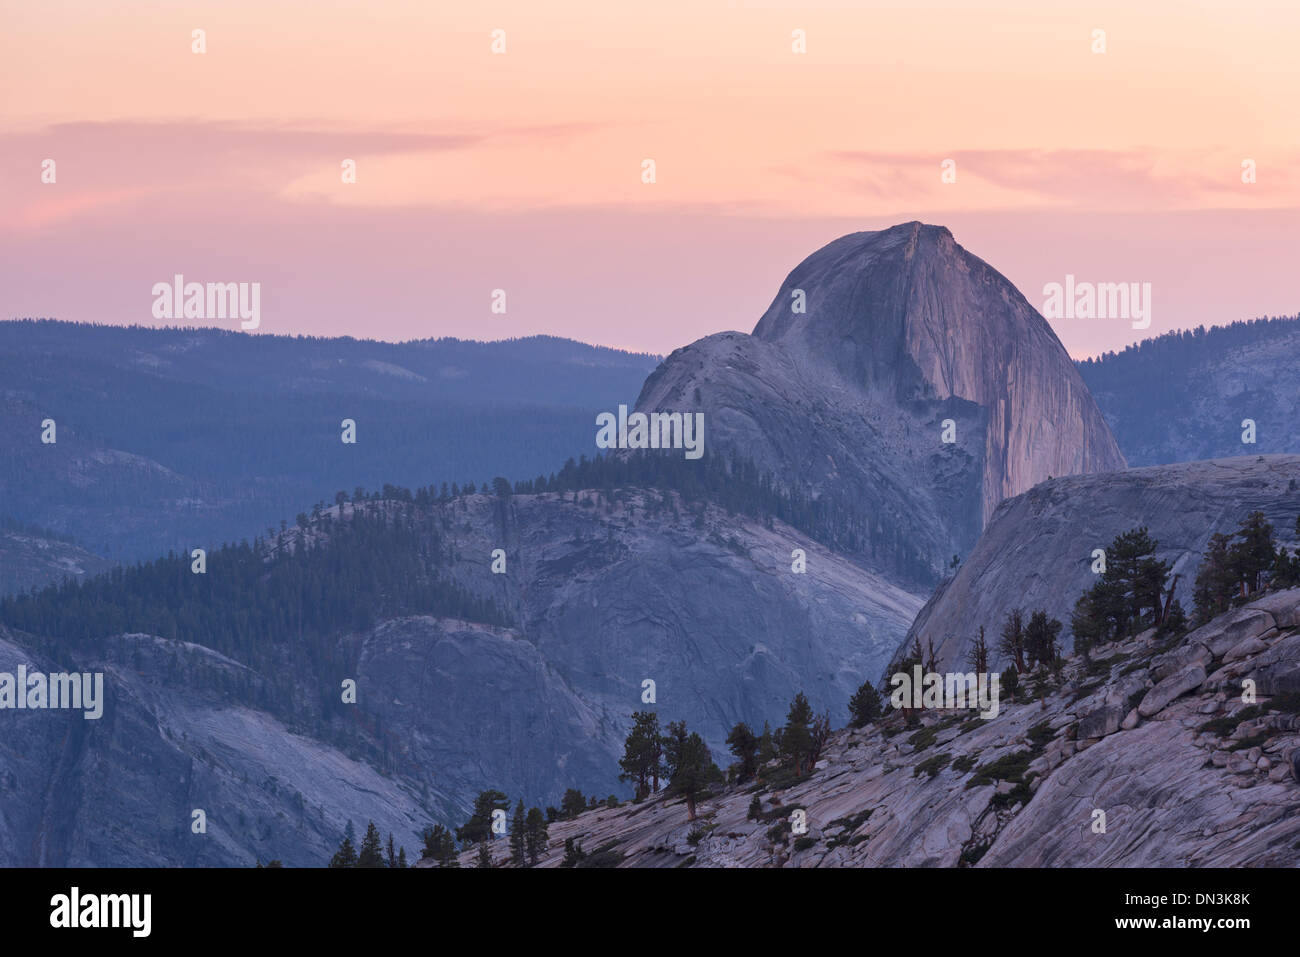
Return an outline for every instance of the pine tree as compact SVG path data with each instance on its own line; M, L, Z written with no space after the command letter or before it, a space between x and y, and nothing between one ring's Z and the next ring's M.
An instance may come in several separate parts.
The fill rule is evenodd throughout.
M386 863L389 868L392 869L397 867L397 858L394 837L390 831L386 846Z
M1180 635L1186 632L1188 627L1186 615L1179 599L1173 599L1165 619L1162 623L1162 628L1166 634Z
M813 740L811 727L814 715L805 695L801 690L792 701L782 733L780 746L782 754L794 769L796 776L802 776L813 749Z
M1198 623L1203 623L1228 608L1236 587L1236 575L1231 557L1229 536L1216 532L1211 536L1195 581L1193 596L1195 612Z
M848 706L851 715L850 728L862 728L878 719L882 712L882 702L880 694L872 685L870 681L866 681L858 689L850 699Z
M763 731L759 738L757 761L760 770L771 762L779 757L779 749L776 744L775 738L769 722L765 721Z
M1166 583L1170 565L1153 557L1159 543L1150 538L1147 528L1143 526L1123 532L1114 539L1106 552L1106 566L1098 581L1076 603L1071 621L1077 650L1084 652L1098 642L1130 636L1144 628L1161 625Z
M666 734L662 737L664 760L665 776L671 779L676 772L688 735L687 729L684 721L669 722Z
M1300 584L1300 550L1294 556L1289 553L1287 548L1279 546L1274 561L1274 570L1271 581L1272 585L1281 588L1290 588Z
M1143 612L1149 608L1153 613L1148 624L1159 625L1162 608L1163 589L1170 566L1153 558L1159 543L1150 538L1146 526L1124 532L1115 538L1107 552L1107 569L1105 574L1122 589L1128 604L1118 634L1134 635L1144 625Z
M493 812L497 810L509 810L508 797L499 790L489 789L481 792L475 800L473 812L464 826L457 828L456 837L463 844L485 842L492 839Z
M439 824L425 828L421 835L423 843L421 858L435 860L440 867L452 867L457 866L456 851L456 844L451 832Z
M1236 576L1245 586L1245 595L1256 593L1262 588L1264 574L1273 568L1275 557L1272 525L1268 523L1263 512L1254 510L1240 525L1236 535L1239 540L1231 548L1231 562Z
M658 791L660 775L664 774L662 737L657 713L650 711L639 711L632 715L634 724L625 741L625 755L620 761L620 780L635 782L637 799L646 797L649 793Z
M984 626L980 625L978 630L978 634L973 643L967 657L967 664L976 674L986 674L989 669L990 650L986 641Z
M526 822L524 804L521 797L517 803L512 820L509 841L511 859L517 868L526 866L525 835Z
M1001 631L998 650L1001 655L1013 662L1018 672L1023 673L1028 670L1025 655L1023 609L1015 608L1009 613Z
M742 721L733 727L726 741L729 749L736 758L738 763L736 774L737 783L744 783L754 778L757 772L757 762L758 740L748 725Z
M580 844L572 836L565 839L565 847L564 856L560 866L567 868L571 868L579 866L585 855Z
M709 792L713 785L721 782L722 774L713 761L707 746L698 733L688 733L684 721L670 723L665 747L670 776L668 791L670 795L683 797L687 806L688 820L694 821L696 817L696 805L699 798Z
M562 799L560 808L562 816L566 819L574 819L586 809L586 800L580 790L573 788L568 788Z
M542 811L536 807L532 807L528 812L525 822L525 840L527 856L531 866L535 866L546 849L548 837L548 826Z
M1058 658L1057 639L1063 627L1059 620L1048 618L1045 610L1038 610L1033 612L1024 632L1024 648L1031 670L1039 664L1051 664Z
M478 851L475 866L478 868L492 868L493 862L490 847L490 842L487 840L483 840L478 843Z
M357 853L350 838L345 835L340 844L338 851L333 855L329 866L332 868L353 867L357 866Z
M362 841L355 866L359 868L372 868L385 866L383 854L382 840L380 834L373 821L370 821Z

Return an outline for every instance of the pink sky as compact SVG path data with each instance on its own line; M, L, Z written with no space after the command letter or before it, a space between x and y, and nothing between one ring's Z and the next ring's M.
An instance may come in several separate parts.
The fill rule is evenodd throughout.
M685 3L501 2L452 5L439 2L2 2L0 13L0 317L39 315L90 321L151 324L152 285L182 272L189 280L261 282L263 332L407 338L496 338L544 333L662 354L712 331L752 328L787 272L812 250L841 234L916 219L949 226L960 243L1004 273L1040 308L1045 283L1077 280L1152 284L1153 325L1139 332L1125 320L1055 320L1056 332L1077 357L1173 328L1300 311L1294 277L1300 254L1299 6L1291 2L1006 2L979 6L964 2ZM491 291L506 289L507 314L490 313ZM357 161L357 183L341 183L342 160ZM957 182L940 182L943 160L956 160ZM205 29L207 53L191 52L193 29ZM56 183L41 183L42 160L56 161ZM642 183L642 160L655 160L657 182ZM1258 182L1242 183L1242 161L1254 160ZM505 54L491 52L493 29L505 30ZM793 30L804 30L807 53L792 52ZM1105 30L1106 53L1092 53L1094 30Z

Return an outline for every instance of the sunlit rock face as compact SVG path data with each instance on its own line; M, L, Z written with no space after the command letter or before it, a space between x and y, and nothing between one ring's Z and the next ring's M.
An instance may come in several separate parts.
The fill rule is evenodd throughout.
M706 453L741 454L788 485L852 500L870 520L874 549L905 571L909 563L897 544L904 541L938 570L952 554L968 551L999 502L1053 476L1123 469L1126 464L1113 435L1060 342L1044 319L1001 274L957 244L948 229L915 223L841 237L811 255L791 272L751 334L714 334L672 354L646 382L637 407L643 410L703 410L707 424Z

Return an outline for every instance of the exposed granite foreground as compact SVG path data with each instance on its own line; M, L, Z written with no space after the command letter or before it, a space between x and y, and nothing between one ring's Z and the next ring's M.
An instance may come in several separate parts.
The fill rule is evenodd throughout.
M622 855L621 866L1079 866L1295 866L1300 863L1300 712L1300 590L1292 588L1226 614L1181 639L1161 645L1151 631L1098 652L1092 666L1074 657L1062 671L1063 683L1040 700L1003 705L998 717L983 721L965 712L931 712L922 719L921 733L901 729L901 720L834 735L814 773L792 788L759 791L767 821L747 820L754 787L733 788L700 804L698 822L690 824L682 801L655 797L641 804L595 810L552 826L544 866L559 866L567 836L579 838L586 853L606 849ZM806 811L807 836L771 835L795 808ZM1243 679L1254 680L1259 706L1252 708L1241 701ZM1011 757L985 783L969 786L991 762ZM1105 833L1095 830L1096 811L1105 812ZM499 840L493 855L503 862L506 844Z

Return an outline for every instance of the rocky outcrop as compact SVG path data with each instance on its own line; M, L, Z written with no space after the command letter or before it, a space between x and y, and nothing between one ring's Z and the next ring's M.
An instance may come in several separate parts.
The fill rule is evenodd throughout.
M1194 577L1211 534L1233 532L1250 512L1260 509L1271 520L1280 543L1295 547L1290 540L1300 506L1300 456L1251 456L1054 479L1002 504L976 546L954 575L937 589L921 611L894 659L901 658L917 637L934 644L941 671L963 665L981 624L989 637L997 635L1009 608L1044 609L1065 624L1062 640L1068 650L1070 614L1078 597L1094 583L1092 550L1107 547L1118 533L1143 525L1159 543L1157 557L1170 563L1179 578L1175 594L1190 613ZM1231 641L1255 625L1244 622L1229 629L1222 640Z
M657 704L699 731L716 751L725 751L725 736L736 721L779 721L798 690L839 723L847 720L847 701L860 684L883 667L920 605L921 598L831 552L780 522L762 523L655 491L624 489L611 493L515 495L505 505L494 496L468 496L440 508L439 520L450 529L456 560L446 569L455 582L503 607L518 624L516 654L532 656L528 671L549 677L530 692L506 686L487 644L464 639L455 665L439 665L446 683L397 694L417 711L423 734L456 743L456 758L477 769L488 740L503 757L499 779L512 785L536 780L538 801L575 786L605 794L617 789L617 762L631 711L642 707L643 681L653 680ZM528 731L527 715L544 729L572 710L568 731L553 749L539 747ZM502 711L496 720L473 721L450 685L466 681L486 707ZM448 640L424 624L406 624L412 647L428 655L430 642ZM391 658L375 685L384 688L414 667L433 669L431 664L394 664ZM398 647L378 632L367 639L365 663L378 662L370 648ZM505 550L506 574L491 573L492 551ZM805 551L806 572L793 571L792 551ZM566 693L583 702L570 708Z
M849 234L817 251L792 271L750 336L732 332L710 336L674 353L646 380L638 409L704 411L709 452L749 457L780 482L855 501L871 520L876 544L898 537L916 545L935 569L969 548L999 502L1053 476L1124 468L1125 461L1085 386L1048 324L1004 277L960 247L943 227L909 223L878 232ZM950 418L956 426L955 443L942 442L942 423Z
M559 866L568 837L607 866L810 867L980 866L985 867L1292 867L1300 857L1300 696L1274 692L1243 702L1246 676L1259 683L1264 669L1300 653L1300 628L1291 617L1300 609L1300 588L1266 597L1244 615L1225 615L1188 638L1199 649L1212 648L1243 620L1262 650L1238 660L1226 674L1217 654L1157 683L1153 673L1170 651L1151 632L1099 650L1092 660L1070 659L1058 679L1041 674L1042 690L1012 703L1004 695L998 716L985 720L965 711L926 711L916 729L906 729L897 713L874 727L836 733L813 773L791 784L769 767L767 783L728 788L699 804L697 821L689 823L683 802L658 796L641 803L594 810L552 825L543 866ZM1121 723L1116 715L1165 685L1161 704L1130 711ZM506 860L504 840L493 851L498 864ZM1274 610L1293 624L1274 628ZM757 796L759 818L750 812Z
M0 598L61 581L66 578L77 580L105 571L115 564L71 542L32 531L0 528Z
M287 866L321 866L329 860L349 819L362 830L369 819L411 852L417 845L414 836L446 793L420 794L416 784L381 774L369 764L294 729L264 709L235 701L228 688L249 680L262 693L271 693L271 685L235 662L201 647L144 635L124 635L106 642L97 654L56 661L22 648L0 627L0 672L14 673L20 663L40 673L73 669L105 674L103 716L87 721L79 710L0 711L4 732L0 737L0 866L247 866L277 858ZM194 833L194 810L204 811L206 832Z
M625 734L651 680L657 706L701 733L719 754L735 721L779 721L798 690L842 724L852 691L882 667L922 600L779 523L755 521L655 491L622 489L612 492L466 497L429 507L425 519L441 528L453 558L445 569L460 585L506 610L513 628L424 616L385 620L340 640L356 646L357 701L340 738L276 707L311 669L261 674L209 650L155 636L120 635L93 652L63 652L78 670L103 670L109 708L98 722L59 712L0 711L0 864L99 865L236 865L277 858L289 865L324 865L349 818L361 829L371 819L411 853L424 824L462 824L475 795L490 786L544 807L572 787L603 795L625 790L617 779ZM44 660L29 649L53 643L8 633L0 660ZM188 832L191 808L204 808L210 823L206 841ZM328 548L324 522L281 539L293 548L309 535ZM312 685L305 694L338 701L338 687ZM505 573L492 573L492 551L505 551ZM806 572L792 570L794 549L805 551Z

